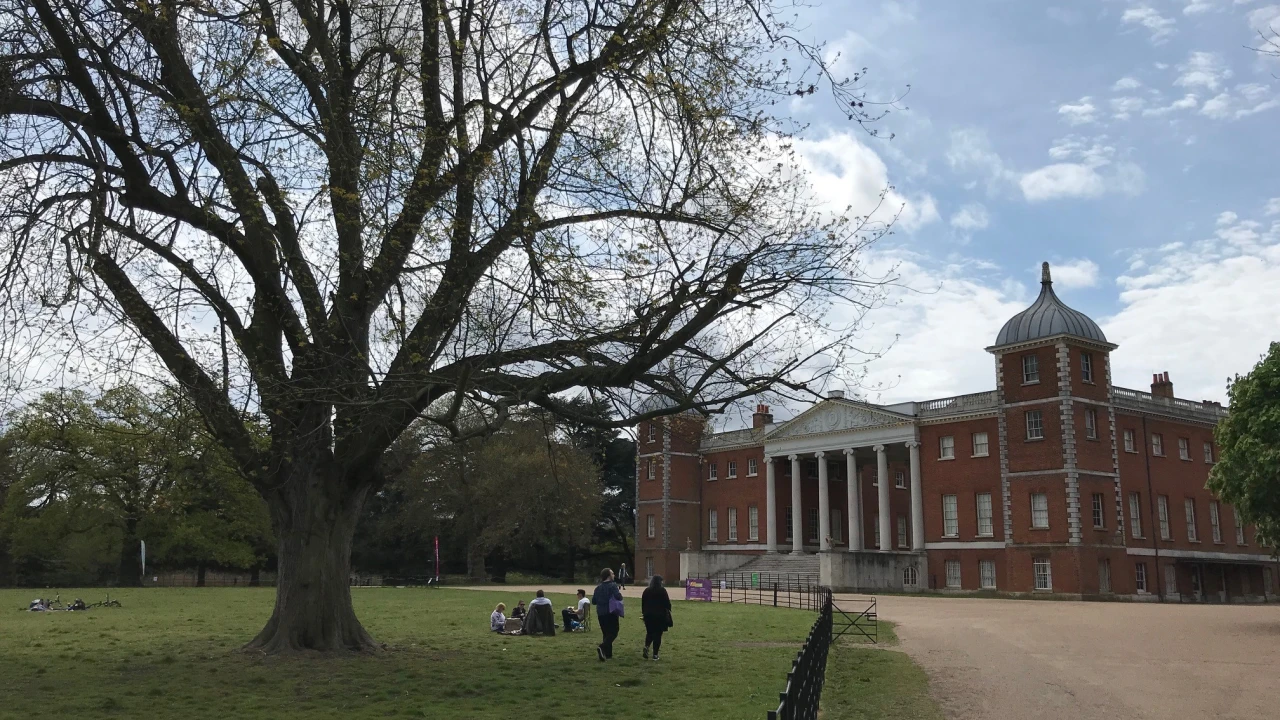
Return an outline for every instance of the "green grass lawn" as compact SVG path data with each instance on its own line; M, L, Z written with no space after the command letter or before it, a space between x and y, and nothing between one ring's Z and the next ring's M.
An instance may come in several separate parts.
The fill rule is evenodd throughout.
M665 638L661 663L641 659L643 631L639 618L624 618L613 662L599 663L594 650L600 633L558 634L555 638L498 636L488 632L488 615L495 603L530 599L514 592L373 588L354 590L356 608L367 629L389 649L370 657L265 657L238 651L263 625L273 602L273 590L240 588L150 589L113 592L124 607L76 613L32 613L21 611L33 596L52 594L33 590L0 590L0 716L20 718L344 718L418 717L541 720L576 718L760 718L775 703L791 661L815 617L811 612L765 607L676 602L675 627ZM891 708L906 696L932 712L923 675L903 654L842 645L833 652L824 698L825 718L863 717L867 707ZM101 590L61 591L62 599L101 600ZM551 595L557 609L571 603L570 596ZM881 714L866 717L931 717ZM628 601L638 616L637 600Z

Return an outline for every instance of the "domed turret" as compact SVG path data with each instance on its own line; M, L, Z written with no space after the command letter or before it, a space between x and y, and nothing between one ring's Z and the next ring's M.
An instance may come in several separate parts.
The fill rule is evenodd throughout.
M1104 334L1096 323L1086 315L1069 307L1059 299L1053 291L1049 263L1045 262L1042 266L1042 288L1038 297L1030 306L1007 321L1000 331L993 347L998 347L1026 342L1054 336L1067 335L1103 344L1109 344Z

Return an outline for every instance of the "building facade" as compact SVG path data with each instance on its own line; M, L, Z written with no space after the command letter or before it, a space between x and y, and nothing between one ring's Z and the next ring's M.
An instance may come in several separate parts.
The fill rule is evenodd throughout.
M775 422L767 407L758 405L751 428L709 435L701 417L686 413L638 425L636 572L682 578L756 568L819 574L822 583L841 589L1117 596L1154 600L1252 602L1276 599L1278 565L1233 512L1204 487L1216 455L1212 430L1226 412L1218 403L1177 399L1167 373L1154 375L1149 392L1115 387L1111 377L1111 345L1093 320L1063 304L1054 293L1047 263L1037 301L1005 324L992 347L996 389L984 393L880 406L845 398L838 391L787 422Z

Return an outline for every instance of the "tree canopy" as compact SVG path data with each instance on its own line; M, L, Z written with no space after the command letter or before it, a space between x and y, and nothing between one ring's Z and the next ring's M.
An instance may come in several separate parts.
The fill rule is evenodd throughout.
M0 307L0 351L33 362L10 375L42 379L55 352L77 376L108 377L164 367L271 510L280 561L276 608L251 647L267 651L376 648L355 616L347 587L352 539L364 500L385 483L384 453L419 419L456 437L492 432L517 408L531 405L581 420L563 398L589 387L613 404L612 427L684 409L714 412L761 392L804 393L853 364L858 320L880 300L884 279L867 274L862 252L886 227L869 216L832 216L818 209L786 146L795 126L770 114L775 103L827 91L852 122L875 120L854 78L832 78L823 48L799 42L784 0L505 0L0 0ZM459 412L467 404L488 406L491 423L463 431ZM844 309L837 324L825 312L834 302Z
M1248 374L1236 377L1228 384L1229 414L1216 428L1214 433L1219 455L1209 477L1208 486L1218 497L1234 506L1242 522L1255 524L1259 545L1280 547L1280 342L1271 342L1268 352Z

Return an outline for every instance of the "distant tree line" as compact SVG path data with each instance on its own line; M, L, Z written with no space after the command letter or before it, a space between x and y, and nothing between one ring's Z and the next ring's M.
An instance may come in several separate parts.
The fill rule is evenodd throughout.
M145 541L148 570L195 570L200 585L207 570L244 571L255 580L261 571L275 569L275 543L267 505L209 434L198 414L178 392L149 393L127 384L93 396L81 391L48 392L8 419L0 438L0 585L137 585L142 581L141 544ZM502 578L509 569L574 579L584 565L615 565L631 555L634 511L634 444L611 431L534 413L515 415L491 433L456 442L432 425L418 424L387 452L392 479L368 501L353 546L353 573L405 576L434 575L434 540L440 537L442 573L481 579ZM606 403L581 400L574 403L583 414L609 417Z

